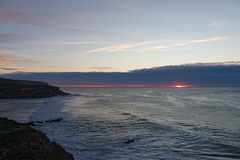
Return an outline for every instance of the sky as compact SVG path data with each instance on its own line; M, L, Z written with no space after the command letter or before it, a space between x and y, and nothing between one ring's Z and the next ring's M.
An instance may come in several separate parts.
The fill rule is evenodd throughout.
M209 64L220 65L240 65L240 29L240 0L203 0L199 1L195 0L43 0L39 1L29 0L0 0L0 76L7 78L9 74L20 75L19 73L63 73L67 72L76 73L90 73L94 72L115 73L129 73L134 70L149 69L158 67L190 65L195 66L199 64L209 66Z

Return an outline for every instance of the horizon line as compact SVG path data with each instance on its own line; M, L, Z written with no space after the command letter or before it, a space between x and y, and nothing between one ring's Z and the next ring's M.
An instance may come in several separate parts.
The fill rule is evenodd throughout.
M134 88L142 87L146 88L147 87L151 87L166 88L180 88L193 87L197 87L194 85L186 85L176 84L174 85L168 85L164 86L160 85L55 85L58 87L73 88L107 88L122 87L136 87Z

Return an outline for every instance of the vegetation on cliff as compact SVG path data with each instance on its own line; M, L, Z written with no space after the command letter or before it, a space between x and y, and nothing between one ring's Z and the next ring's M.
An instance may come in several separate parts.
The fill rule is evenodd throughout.
M18 123L12 120L9 120L5 118L0 118L0 159L5 160L17 160L15 159L22 160L58 160L73 160L73 156L69 153L66 152L61 146L54 142L50 142L46 135L32 128L27 124L22 123Z

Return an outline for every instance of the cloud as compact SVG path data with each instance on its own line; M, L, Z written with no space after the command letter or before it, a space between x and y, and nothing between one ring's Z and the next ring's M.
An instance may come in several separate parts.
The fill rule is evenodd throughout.
M19 70L15 68L2 67L0 67L1 70L5 70L9 71L10 69L10 71L13 70Z
M92 50L87 51L87 53L104 52L102 51L106 52L110 52L123 51L123 50L139 46L147 45L148 44L152 44L160 41L145 41L143 42L137 43L125 44L119 45L115 45L113 46L100 48Z
M0 62L1 64L1 60L3 63L5 61L6 62L10 61L8 57L7 59L7 57L3 52L2 54L0 50L0 57L1 55L0 59L1 57Z
M22 62L33 63L37 63L41 62L37 60L23 59L18 58L14 58L8 59L10 58L6 59L1 59L0 57L0 63L9 63Z
M86 53L108 52L112 52L123 51L121 52L127 51L138 52L140 53L150 51L160 51L170 49L177 49L176 47L186 46L191 44L207 42L218 41L227 39L230 37L212 37L210 38L194 40L164 40L146 41L137 43L133 43L127 44L117 45L106 47L104 47L87 51Z
M186 66L220 66L235 65L240 65L240 61L228 61L224 62L219 62L205 63L197 63L183 64Z
M212 27L220 27L227 23L227 21L225 20L218 20L216 21L215 21L209 24L208 25Z
M27 59L13 58L8 58L4 53L5 50L4 50L0 48L0 63L8 63L21 62L36 63L40 62L41 61Z
M86 27L82 27L67 25L55 25L49 24L48 26L52 28L62 29L69 30L77 31L90 32L99 32L97 30L90 28Z
M138 72L153 71L169 69L172 70L172 68L176 68L189 67L209 67L213 66L217 67L222 66L239 66L240 68L240 61L226 61L224 62L217 62L201 63L190 63L178 65L169 65L156 67L140 69L132 70L129 71L132 72Z
M90 67L90 69L98 70L102 70L100 71L104 70L108 70L112 69L112 67L98 66L93 66L95 67Z
M101 44L104 42L98 42L84 41L68 41L64 42L49 42L48 44L63 45L76 45L74 44L78 45L81 44L79 45L90 44Z
M18 79L37 80L44 81L54 85L108 85L129 86L133 85L166 86L170 86L176 84L188 85L203 86L240 86L240 61L230 61L226 62L202 63L189 64L166 66L156 67L152 68L140 69L127 72L73 72L31 73L20 73L2 74L1 77L6 78Z
M70 25L66 25L54 24L52 22L51 16L47 15L34 15L31 13L26 12L15 9L7 8L1 8L0 11L0 20L2 20L17 23L31 25L49 28L59 29L66 30L76 31L80 31L83 33L95 33L93 34L99 33L97 34L101 33L101 34L103 33L93 28L74 26Z
M228 37L214 37L205 39L197 40L193 40L189 42L196 43L208 42L215 41L224 40L230 38Z

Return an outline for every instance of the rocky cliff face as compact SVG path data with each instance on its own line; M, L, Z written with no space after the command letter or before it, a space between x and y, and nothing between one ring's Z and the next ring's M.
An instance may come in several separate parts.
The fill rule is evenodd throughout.
M46 83L42 82L26 81L20 81L14 80L0 79L0 97L1 99L16 98L43 98L56 96L61 95L59 96L68 95L70 94L61 91L59 87L51 86Z
M48 139L46 135L30 127L29 125L21 123L18 123L12 120L9 120L5 118L0 118L0 159L5 160L73 160L73 156L69 153L66 152L61 146L54 142L52 142Z

